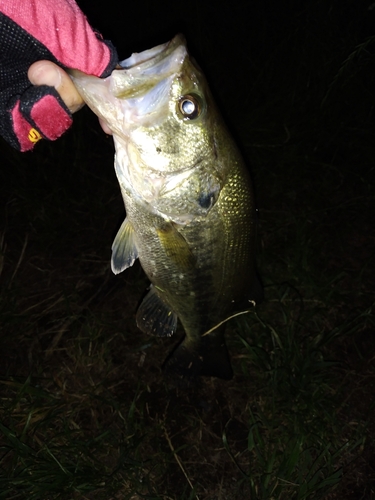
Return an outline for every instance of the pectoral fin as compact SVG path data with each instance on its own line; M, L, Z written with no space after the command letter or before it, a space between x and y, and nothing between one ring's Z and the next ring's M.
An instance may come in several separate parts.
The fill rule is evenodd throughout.
M177 327L177 316L171 309L159 296L156 291L155 287L152 286L150 290L142 302L138 309L136 317L137 326L145 333L164 337L173 335Z
M126 217L114 240L112 247L111 269L115 275L132 266L134 262L138 257L138 251L135 242L135 234L132 226Z
M175 224L170 223L156 230L161 243L167 256L177 264L181 269L185 269L195 265L196 259L188 243L180 232L176 228Z

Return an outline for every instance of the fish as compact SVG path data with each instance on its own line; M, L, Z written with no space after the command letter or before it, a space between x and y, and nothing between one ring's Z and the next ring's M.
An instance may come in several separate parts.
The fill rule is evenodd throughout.
M72 69L71 78L86 104L112 131L115 149L115 169L125 206L126 216L113 242L111 264L113 272L117 274L131 267L137 258L152 285L136 312L137 327L145 333L168 338L175 333L179 320L185 332L183 339L166 358L163 367L168 376L183 380L193 380L200 375L230 380L233 372L224 336L226 320L246 298L254 302L261 301L263 291L255 267L255 244L257 220L252 184L247 167L215 103L203 72L188 52L185 38L180 33L170 41L139 53L134 53L119 64L109 77L102 79Z

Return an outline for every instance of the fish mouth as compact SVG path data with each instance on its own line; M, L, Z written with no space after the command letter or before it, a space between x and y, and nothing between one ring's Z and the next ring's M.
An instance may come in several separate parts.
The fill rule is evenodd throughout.
M186 44L185 37L181 34L177 34L173 39L165 43L139 53L134 53L128 58L120 62L119 65L124 69L128 70L137 66L143 65L142 66L141 70L143 70L149 65L153 66L159 62L163 59L167 57L178 47Z
M139 53L133 53L130 57L119 63L122 69L115 69L111 75L111 79L110 90L113 96L124 99L131 98L147 92L154 87L157 82L177 73L180 69L187 54L186 43L184 36L182 34L178 34L170 41Z
M188 55L184 35L178 34L170 41L139 53L135 53L120 63L121 69L115 69L108 78L102 79L83 73L77 70L69 70L72 80L85 101L94 112L107 124L114 134L121 136L125 135L130 126L148 119L151 114L153 121L162 119L158 114L162 104L170 98L169 90L173 81L180 73L185 60Z

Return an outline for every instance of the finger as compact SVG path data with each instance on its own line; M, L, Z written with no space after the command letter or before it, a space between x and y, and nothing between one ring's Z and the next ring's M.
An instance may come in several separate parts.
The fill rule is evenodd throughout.
M57 65L49 61L38 61L31 65L28 71L28 78L33 85L46 85L54 87L59 93L62 99L72 114L83 107L84 103L81 97L67 73Z

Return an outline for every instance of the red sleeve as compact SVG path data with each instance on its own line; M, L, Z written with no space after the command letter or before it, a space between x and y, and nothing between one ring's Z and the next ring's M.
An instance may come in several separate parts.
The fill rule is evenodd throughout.
M66 67L78 69L86 73L98 76L102 76L111 62L111 52L109 48L91 28L86 18L74 0L1 0L0 10L32 36L45 45L56 58Z

